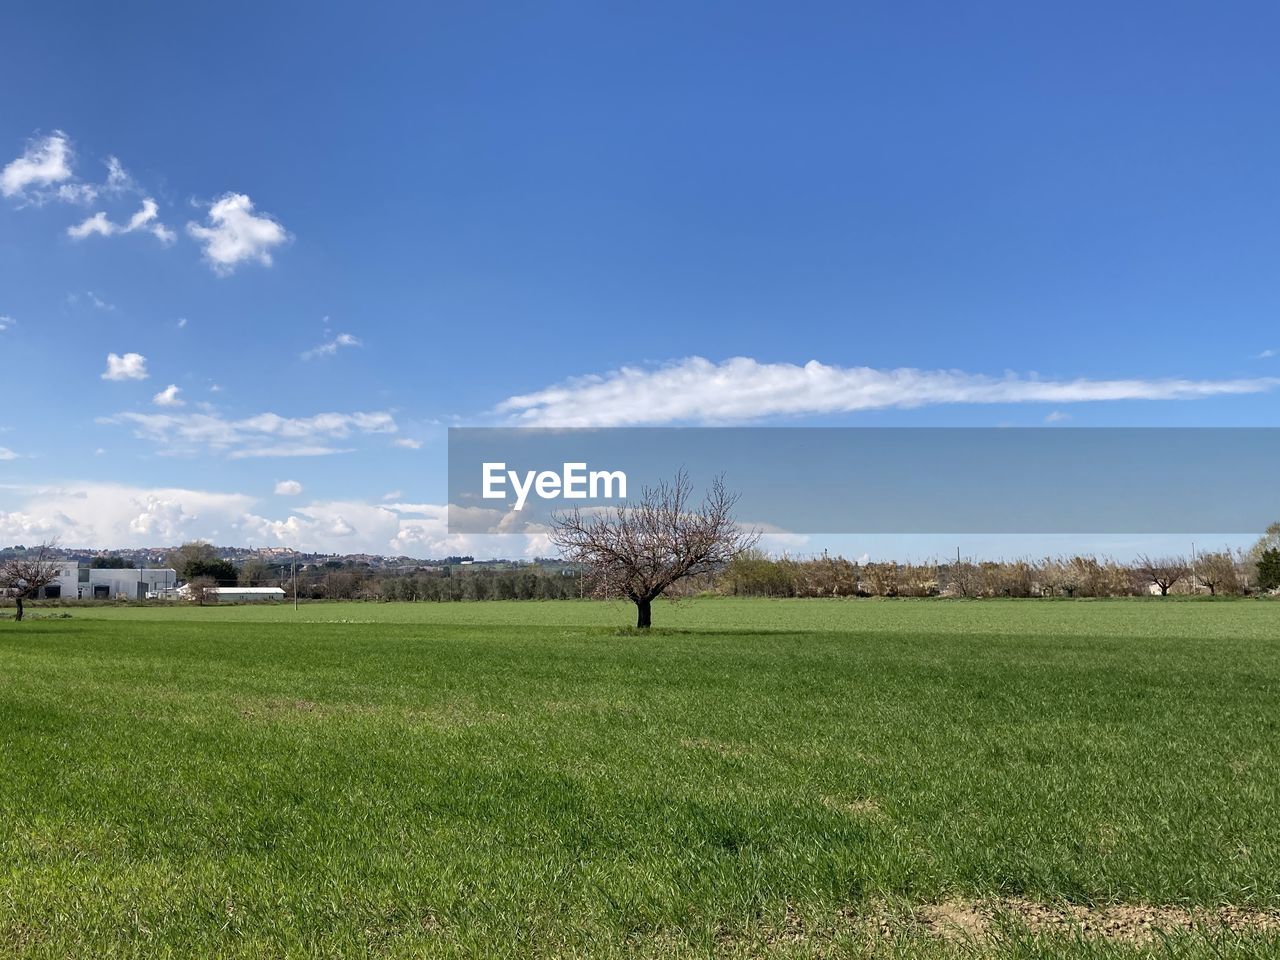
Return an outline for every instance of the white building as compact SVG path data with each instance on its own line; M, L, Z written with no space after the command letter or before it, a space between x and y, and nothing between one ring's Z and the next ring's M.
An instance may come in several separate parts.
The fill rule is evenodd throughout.
M212 587L216 594L218 602L234 603L245 602L279 602L285 600L285 590L280 587L238 587ZM192 592L189 583L178 589L178 596L184 599L192 599Z
M177 575L175 570L167 568L121 569L103 569L80 567L70 561L53 561L59 576L39 591L38 599L87 599L108 600L121 599L140 600L172 595L177 586Z

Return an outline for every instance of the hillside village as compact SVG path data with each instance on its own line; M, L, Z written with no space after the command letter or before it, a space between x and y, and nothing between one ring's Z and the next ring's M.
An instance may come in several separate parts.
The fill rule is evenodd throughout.
M288 548L214 547L205 543L179 546L111 549L57 548L57 580L40 590L37 600L200 600L204 602L245 602L293 598L295 579L299 599L483 599L490 594L511 598L562 598L579 596L576 568L558 559L480 560L463 554L428 560L367 554L296 553ZM0 563L21 558L36 547L20 544L0 548ZM205 592L197 596L188 586L206 580ZM193 566L192 550L200 554Z

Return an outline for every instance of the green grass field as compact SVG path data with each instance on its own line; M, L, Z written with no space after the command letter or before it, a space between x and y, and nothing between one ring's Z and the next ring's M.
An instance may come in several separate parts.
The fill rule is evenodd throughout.
M1276 912L1280 896L1280 604L1264 602L745 601L722 599L658 605L651 637L619 629L633 618L626 605L589 603L323 604L288 607L33 608L27 623L0 620L0 955L44 957L523 956L1280 956L1280 930L1174 932L1148 943L1020 926L1007 904L1153 905ZM932 918L957 900L997 904L995 921L981 943L944 935Z

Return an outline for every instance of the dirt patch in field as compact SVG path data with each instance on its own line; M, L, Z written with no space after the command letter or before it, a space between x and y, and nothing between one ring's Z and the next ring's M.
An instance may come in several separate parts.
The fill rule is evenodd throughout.
M1184 933L1216 933L1280 935L1280 911L1260 911L1228 906L1219 908L1139 905L1102 905L1050 904L1018 899L994 901L952 900L919 908L915 917L928 934L952 940L982 940L990 937L1005 924L1037 934L1058 934L1139 944L1152 942L1165 935Z
M824 806L834 811L857 817L875 817L881 813L881 808L875 800L870 798L862 798L849 800L828 796L822 796L821 801Z
M241 718L250 719L260 717L268 717L298 713L306 714L315 712L319 707L315 702L303 699L277 699L257 700L243 707L239 711Z

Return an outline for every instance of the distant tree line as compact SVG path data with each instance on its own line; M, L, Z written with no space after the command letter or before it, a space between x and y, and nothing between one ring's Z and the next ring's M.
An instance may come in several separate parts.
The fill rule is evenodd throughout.
M386 570L336 560L296 571L298 597L304 600L428 601L441 602L496 599L521 600L576 599L582 595L579 571L562 565L551 567L530 564L507 568L498 568L485 565L454 567L434 567L404 571ZM289 564L252 560L241 566L237 583L241 586L280 586L291 599L294 587Z
M214 547L207 542L197 541L185 544L168 554L166 560L168 566L175 570L179 579L185 581L210 581L210 586L235 586L239 581L239 572L234 564L230 560L220 557Z
M114 556L96 556L90 559L89 565L91 569L135 569L135 562L122 557Z
M811 557L772 556L758 549L735 550L731 560L694 569L665 589L665 595L677 597L707 594L753 597L819 597L1096 598L1194 593L1216 596L1253 595L1280 591L1280 523L1275 523L1248 551L1202 551L1194 557L1140 557L1130 563L1089 555L994 561L963 559L941 562L857 561L827 554ZM547 600L587 598L598 593L586 564L543 561L506 566L458 557L454 565L428 564L390 568L361 561L337 559L296 568L296 588L299 599L444 602L482 600ZM279 586L291 598L295 583L289 559L251 558L238 566L207 543L195 542L177 548L166 557L181 579L198 587L194 596L202 602L216 602L215 586ZM53 559L61 555L53 543L8 549L0 557L0 597L30 599L54 576ZM133 566L131 561L103 557L92 565L107 568Z
M1189 558L1143 557L1129 563L1088 555L1043 558L1039 560L922 562L859 562L825 554L815 557L774 557L752 549L718 570L689 578L666 591L670 596L685 597L706 594L752 597L812 597L1100 598L1195 593L1225 597L1263 593L1280 588L1280 548L1270 548L1252 557L1223 550L1198 554L1193 565ZM358 568L337 563L298 571L298 594L301 599L449 602L492 599L519 600L575 599L592 595L591 585L578 569L530 565L498 570L482 565L401 572ZM288 566L246 567L241 570L241 585L279 585L293 595Z
M1266 547L1245 553L1233 553L1226 550L1201 553L1194 557L1141 557L1130 563L1088 555L1043 558L1039 560L922 562L854 562L841 557L776 558L757 552L748 553L728 565L716 585L721 592L739 596L793 597L836 597L859 596L896 597L1024 598L1039 597L1093 598L1196 593L1227 595L1267 592L1280 588L1280 547Z
M1207 551L1192 557L1140 557L1130 563L1089 555L994 561L967 559L916 562L856 561L826 553L813 557L772 556L758 549L736 549L728 563L712 564L670 585L665 592L673 597L707 594L760 597L821 597L1096 598L1194 593L1230 596L1280 590L1280 523L1275 523L1249 551ZM540 562L508 566L473 562L471 557L456 557L453 564L393 569L337 558L295 570L299 599L445 602L494 599L515 600L573 599L597 594L586 565ZM207 543L186 543L167 557L181 579L209 586L280 586L292 597L294 584L288 559L251 558L238 567Z

